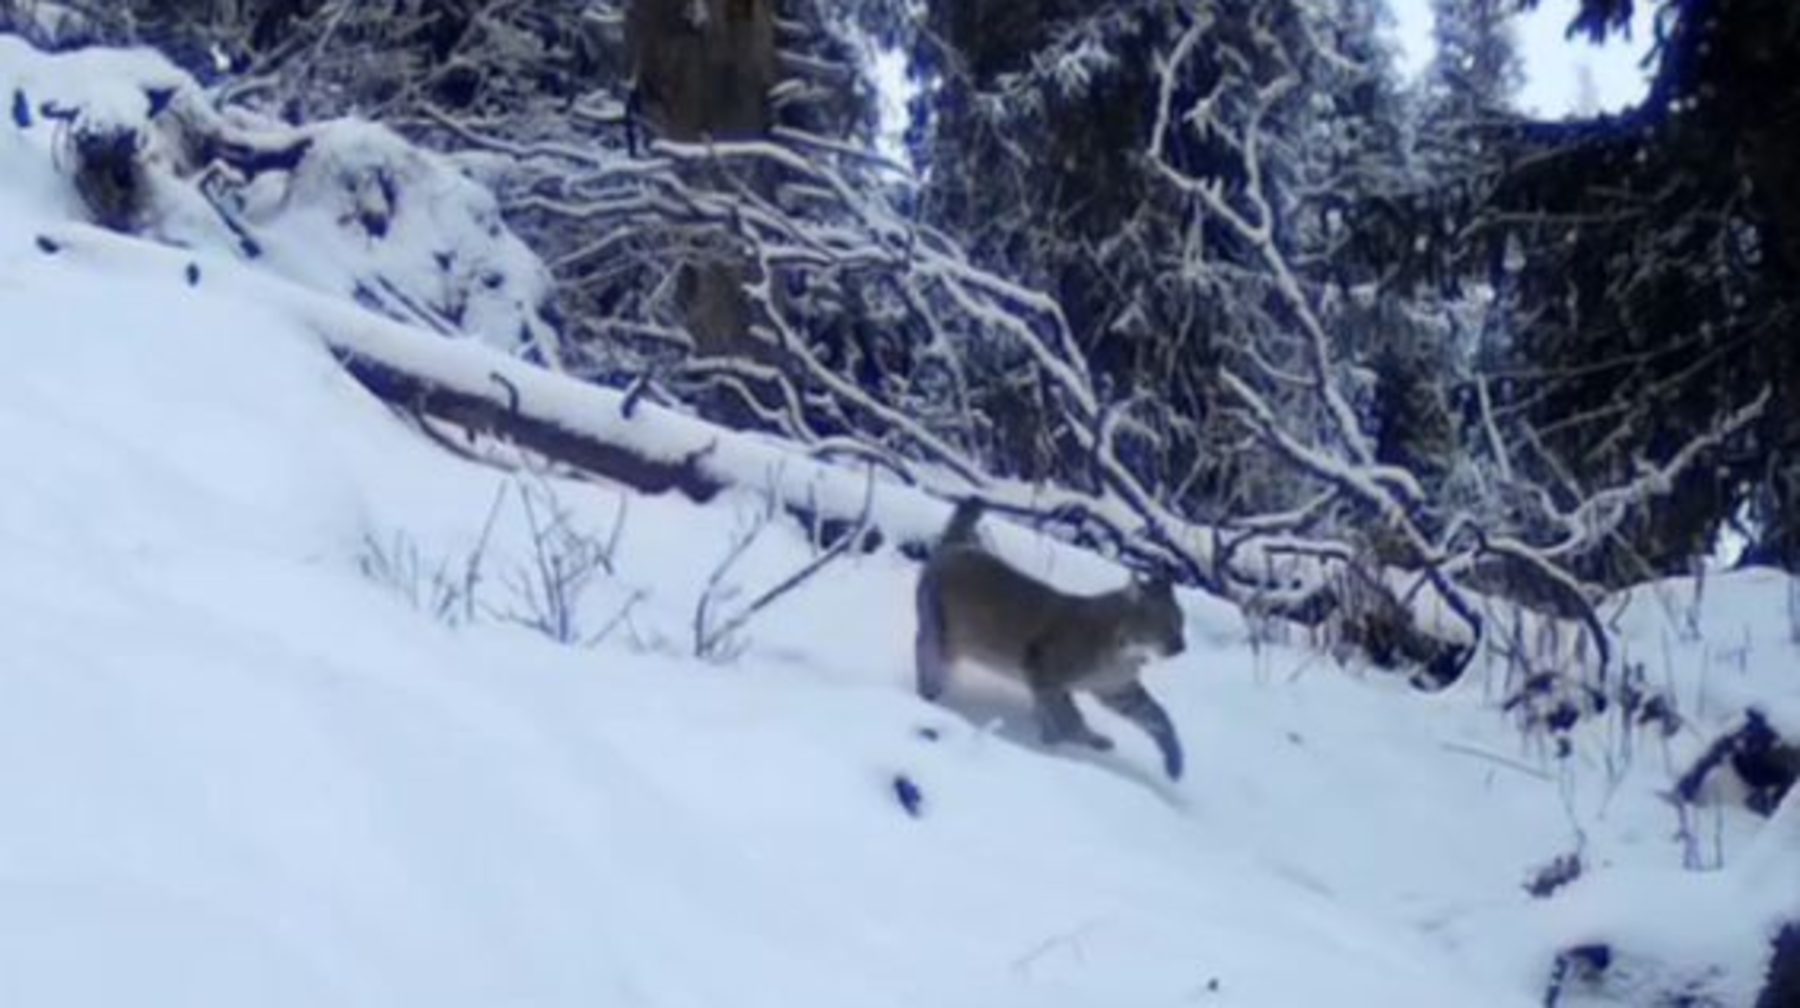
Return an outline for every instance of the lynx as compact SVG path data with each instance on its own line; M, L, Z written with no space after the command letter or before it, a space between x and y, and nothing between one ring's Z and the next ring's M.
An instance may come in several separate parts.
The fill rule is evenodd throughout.
M915 652L918 692L928 700L941 696L950 666L965 660L1022 681L1030 690L1044 743L1075 742L1103 751L1112 748L1112 740L1089 727L1073 700L1072 691L1085 691L1144 730L1158 745L1168 777L1176 780L1183 773L1184 753L1170 717L1139 681L1140 670L1152 659L1177 655L1185 650L1182 617L1168 579L1137 579L1122 589L1095 596L1070 595L1025 574L982 547L974 533L983 509L978 501L961 503L921 573L916 592L918 627Z

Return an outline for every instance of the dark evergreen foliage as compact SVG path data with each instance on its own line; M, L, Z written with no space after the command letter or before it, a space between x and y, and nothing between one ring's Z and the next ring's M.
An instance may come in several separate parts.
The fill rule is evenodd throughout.
M1174 81L1177 106L1210 94L1230 123L1255 126L1271 153L1252 162L1233 135L1178 127L1168 130L1166 159L1177 170L1241 193L1254 183L1271 201L1277 244L1317 281L1353 282L1336 221L1359 194L1398 186L1405 157L1397 93L1376 33L1379 4L1344 4L1329 12L1287 2L1256 5L1151 3L1075 4L946 1L928 5L929 28L919 71L937 82L926 98L919 143L927 182L919 213L963 240L978 260L1054 293L1097 379L1120 395L1138 392L1168 406L1143 463L1158 491L1188 513L1220 516L1288 502L1286 492L1259 479L1268 467L1226 412L1217 385L1218 365L1264 335L1293 328L1269 298L1256 249L1198 209L1150 157L1161 81L1157 68L1181 33L1205 19L1211 39ZM997 417L1009 462L1026 476L1069 475L1065 449L1045 442L1039 406L1026 393Z
M1514 325L1513 343L1496 349L1497 410L1530 451L1524 460L1559 497L1570 502L1648 462L1662 461L1767 390L1772 395L1762 416L1708 466L1693 467L1585 566L1586 574L1618 584L1685 568L1736 515L1751 518L1752 558L1800 570L1800 333L1795 333L1800 256L1800 199L1792 182L1800 166L1800 8L1781 2L1692 1L1665 6L1668 24L1655 84L1645 105L1623 116L1563 124L1517 123L1504 131L1503 148L1484 196L1460 223L1466 267L1487 273ZM1623 22L1631 4L1588 3L1576 25L1587 32Z

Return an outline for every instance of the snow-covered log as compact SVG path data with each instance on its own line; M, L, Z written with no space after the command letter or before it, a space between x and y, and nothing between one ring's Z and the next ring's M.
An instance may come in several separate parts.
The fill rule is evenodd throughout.
M479 434L510 442L555 462L618 482L650 495L677 491L698 502L708 501L726 487L724 481L698 464L706 449L673 460L600 438L527 411L517 388L497 373L491 375L491 388L484 393L445 384L392 365L373 355L334 346L346 370L371 392L391 404L425 419L443 419L463 429L472 440Z

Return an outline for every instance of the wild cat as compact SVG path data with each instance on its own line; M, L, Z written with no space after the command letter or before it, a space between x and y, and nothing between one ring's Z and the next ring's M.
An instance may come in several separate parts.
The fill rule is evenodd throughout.
M1176 780L1183 773L1184 757L1179 737L1165 710L1138 680L1142 668L1153 659L1178 655L1185 650L1182 617L1170 582L1163 578L1138 579L1118 590L1095 596L1069 595L1022 572L983 548L974 532L983 510L979 501L966 500L959 505L921 573L915 594L918 622L915 654L918 692L928 700L941 696L950 666L963 659L1022 681L1030 690L1044 743L1070 741L1109 751L1114 743L1087 725L1071 695L1076 690L1087 692L1146 732L1158 745L1168 777Z

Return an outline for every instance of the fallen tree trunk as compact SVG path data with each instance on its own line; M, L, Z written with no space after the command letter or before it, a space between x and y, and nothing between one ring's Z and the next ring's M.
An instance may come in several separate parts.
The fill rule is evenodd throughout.
M40 251L66 259L73 268L94 267L114 276L165 277L172 283L227 283L242 300L270 309L311 331L363 388L396 407L507 441L579 470L649 493L677 492L702 503L733 487L771 492L784 507L826 520L855 521L863 513L866 479L861 467L824 460L803 447L730 431L618 389L595 385L502 353L471 339L445 338L238 264L213 261L202 276L188 253L79 224L39 236ZM948 512L947 506L919 508L921 491L879 465L874 521L889 538L903 542L932 539Z
M706 503L727 487L728 482L700 465L712 446L697 449L675 459L656 457L623 445L596 438L525 411L517 388L495 373L493 390L489 395L443 386L358 352L334 346L332 350L348 372L373 394L422 418L436 418L455 424L470 434L496 437L556 461L654 495L674 490L697 502Z

